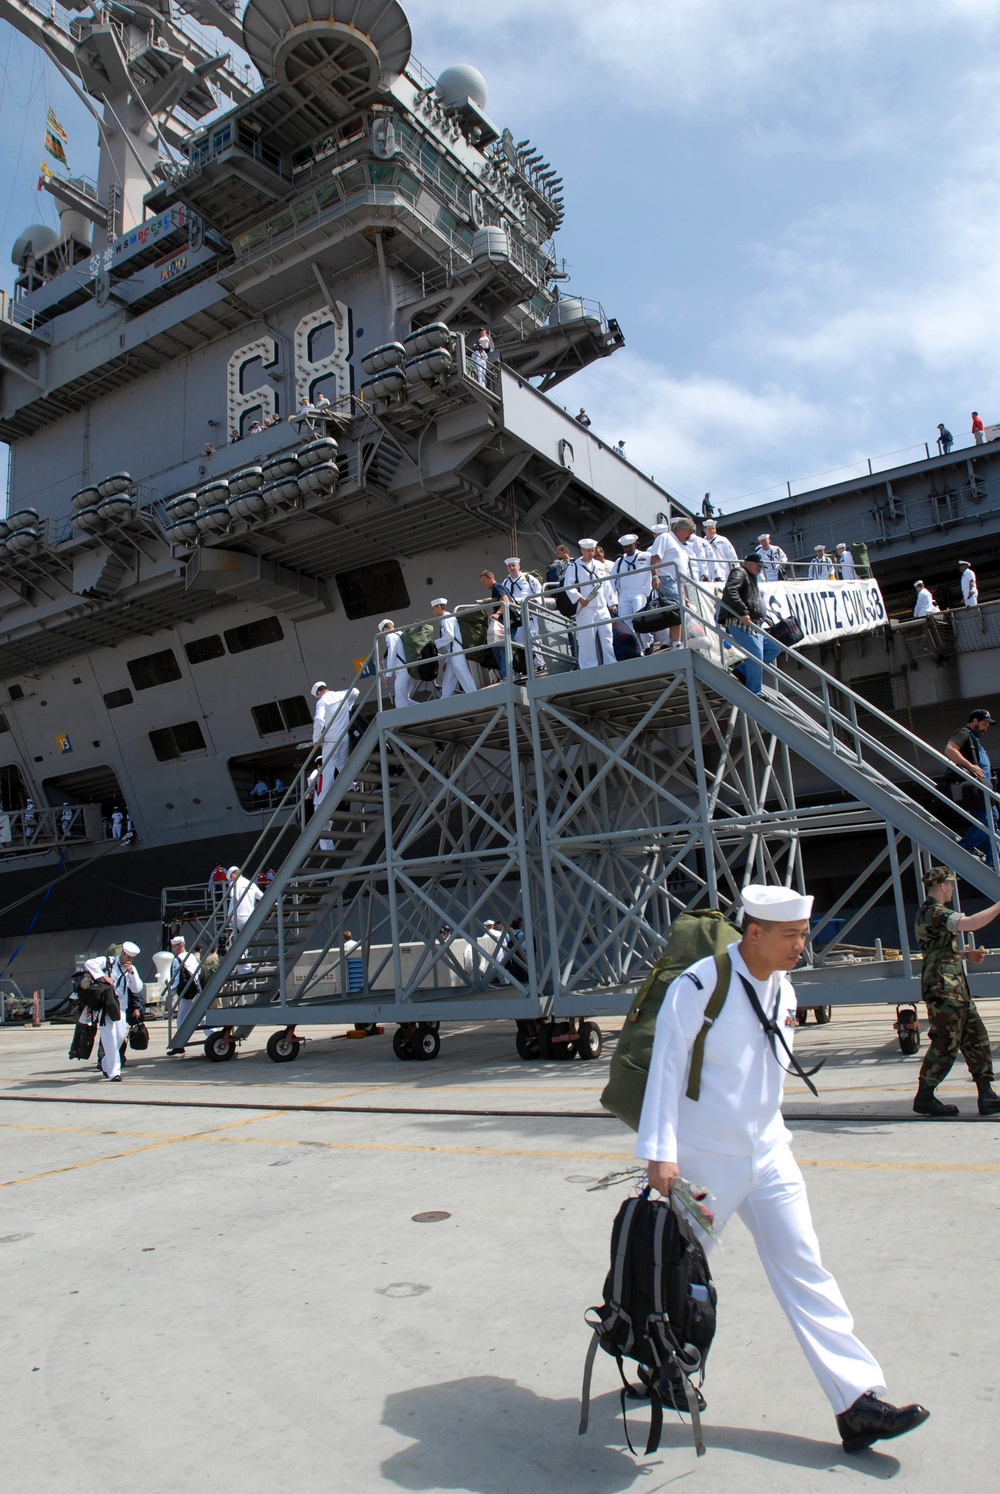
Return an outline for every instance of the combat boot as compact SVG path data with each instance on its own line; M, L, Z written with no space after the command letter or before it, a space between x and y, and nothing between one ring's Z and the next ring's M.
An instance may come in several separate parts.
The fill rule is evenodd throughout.
M978 1099L978 1110L980 1115L993 1115L1000 1114L1000 1097L994 1091L990 1081L977 1081Z
M936 1096L933 1090L925 1085L920 1084L913 1103L913 1109L915 1113L930 1117L945 1118L956 1117L960 1114L957 1106L941 1102Z

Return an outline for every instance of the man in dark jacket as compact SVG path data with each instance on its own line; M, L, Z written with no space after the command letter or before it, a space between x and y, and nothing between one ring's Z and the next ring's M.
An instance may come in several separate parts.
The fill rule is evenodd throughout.
M731 570L724 587L719 608L719 620L733 641L747 655L738 672L747 688L758 695L762 692L763 664L771 664L780 654L780 647L763 630L764 608L758 585L758 577L762 568L760 556L753 552Z

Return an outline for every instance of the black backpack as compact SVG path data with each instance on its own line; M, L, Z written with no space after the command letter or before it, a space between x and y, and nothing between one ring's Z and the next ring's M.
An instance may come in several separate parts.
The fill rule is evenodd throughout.
M429 641L420 649L419 658L422 662L418 663L416 667L418 678L424 682L432 682L437 679L439 670L439 654L433 642Z
M674 1387L680 1386L690 1412L697 1455L704 1455L697 1391L690 1381L693 1374L703 1378L705 1361L715 1333L717 1295L702 1246L681 1211L665 1199L651 1199L648 1188L623 1203L613 1225L610 1269L605 1282L603 1305L590 1309L586 1321L595 1330L586 1356L579 1433L587 1431L591 1376L598 1346L616 1359L624 1387L620 1395L624 1421L627 1397L649 1399L652 1413L646 1455L658 1450L664 1402L675 1405ZM638 1362L640 1386L632 1386L626 1377L623 1362L627 1358ZM633 1450L626 1423L626 1439Z

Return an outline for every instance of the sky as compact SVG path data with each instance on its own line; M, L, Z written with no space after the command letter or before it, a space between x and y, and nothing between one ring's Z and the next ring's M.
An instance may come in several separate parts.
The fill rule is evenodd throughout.
M624 440L631 461L679 496L699 503L705 491L726 512L849 475L871 458L876 469L919 457L941 421L967 443L972 409L1000 424L1000 376L995 349L1000 293L996 251L1000 230L1000 0L564 0L405 0L417 57L433 75L453 62L472 62L487 78L489 117L543 151L565 180L566 220L556 245L571 275L568 290L598 300L621 324L627 347L555 389L552 397L575 411L583 403L603 436ZM0 22L0 129L6 145L0 165L0 286L12 285L8 246L30 221L56 221L55 203L34 191L46 108L51 104L69 133L73 171L95 175L95 125L34 47Z

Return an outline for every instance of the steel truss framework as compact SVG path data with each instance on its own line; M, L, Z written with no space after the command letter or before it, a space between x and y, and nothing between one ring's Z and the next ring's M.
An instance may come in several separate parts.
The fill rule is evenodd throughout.
M887 746L861 724L866 705L832 680L779 675L782 684L753 697L705 653L687 647L593 670L538 677L506 683L469 695L374 712L343 773L307 822L298 789L299 837L245 929L235 939L177 1037L184 1043L210 1005L236 1008L231 1021L253 1025L567 1017L623 1011L680 910L738 904L740 888L757 879L803 888L802 842L815 837L875 844L870 860L813 926L814 939L843 919L839 935L815 951L813 967L801 976L813 1002L902 999L914 995L904 904L906 879L944 856L985 893L1000 887L996 872L957 848L957 837L909 791L930 781L899 752L917 740ZM867 913L891 896L902 961L845 969L836 956ZM507 924L523 919L524 944L508 959L483 929L488 918ZM823 775L830 794L801 808L795 794L804 772ZM344 931L361 941L363 957L351 970ZM899 738L910 735L883 717Z

